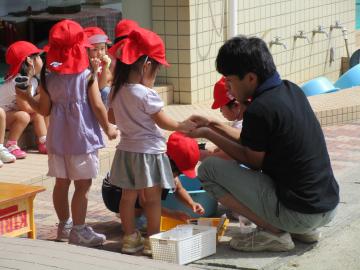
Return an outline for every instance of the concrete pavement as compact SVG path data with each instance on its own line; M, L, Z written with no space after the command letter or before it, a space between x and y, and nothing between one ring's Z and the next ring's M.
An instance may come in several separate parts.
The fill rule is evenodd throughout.
M297 242L295 250L285 253L244 253L231 250L228 246L229 238L239 230L237 223L231 223L217 250L216 254L190 264L191 267L206 269L279 269L285 270L296 269L360 269L360 232L360 202L358 198L360 191L360 172L359 168L360 156L360 123L351 123L349 124L323 127L334 171L341 188L341 201L336 218L327 226L321 229L325 238L317 245L305 245ZM142 269L143 260L151 262L151 266L146 269L162 269L163 264L149 259L136 256L128 256L119 253L121 245L121 225L117 217L106 209L101 199L101 176L94 181L90 196L87 222L97 230L106 234L108 239L101 251L90 249L74 247L65 243L53 243L56 233L56 218L51 201L51 188L54 180L44 176L46 172L46 157L33 153L26 159L4 167L0 169L1 180L13 179L14 182L41 183L48 187L47 191L39 194L35 201L35 217L38 230L38 238L44 240L51 240L41 244L48 247L41 252L28 256L33 262L35 268L28 268L30 264L24 264L24 262L16 251L21 251L23 246L29 245L20 239L0 239L0 269L49 269L53 268L68 269L94 269L98 268L111 269L115 266L124 269ZM168 113L176 115L181 119L188 114L201 112L211 116L212 110L204 111L206 104L196 108L192 106L179 105L179 107L166 107ZM101 160L101 175L105 173L109 169L114 149L115 142L111 142L100 154ZM81 262L85 260L86 264L75 264L68 263L68 256L76 249ZM10 254L13 254L11 266L5 263ZM46 268L38 263L43 261L43 256L47 258ZM59 257L56 256L57 252L53 253L52 248L63 254ZM103 257L107 259L98 263L96 259ZM10 171L10 167L12 173L5 177L5 172ZM12 247L10 252L7 250L10 242ZM33 243L30 242L29 250L31 251ZM215 117L220 117L218 113ZM9 177L13 174L13 178Z

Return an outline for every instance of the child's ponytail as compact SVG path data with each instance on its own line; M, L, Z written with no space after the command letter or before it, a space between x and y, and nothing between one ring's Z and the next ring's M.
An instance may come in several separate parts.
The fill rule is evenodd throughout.
M133 65L129 65L125 64L119 60L117 60L115 68L115 76L112 87L112 94L111 99L113 100L120 89L127 81L128 83L128 78Z
M160 64L158 62L151 58L145 55L139 57L137 61L130 65L125 64L119 60L117 60L115 70L115 76L112 87L112 93L113 93L111 97L112 101L115 98L116 94L124 84L128 82L130 72L133 70L140 72L141 68L145 61L149 61L151 62L151 66L152 72L155 72Z
M43 64L40 74L40 81L43 88L46 93L48 93L46 82L46 58L44 58L43 63Z

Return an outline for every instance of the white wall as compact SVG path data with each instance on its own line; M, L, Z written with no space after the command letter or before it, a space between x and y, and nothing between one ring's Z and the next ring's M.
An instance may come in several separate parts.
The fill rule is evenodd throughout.
M144 1L145 0L122 0L122 12L123 18L131 19L136 21L140 24L139 25L145 28L152 29L152 1L148 0Z

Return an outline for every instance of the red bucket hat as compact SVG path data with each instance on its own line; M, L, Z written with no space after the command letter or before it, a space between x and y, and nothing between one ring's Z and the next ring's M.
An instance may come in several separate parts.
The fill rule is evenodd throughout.
M169 65L165 57L165 47L163 42L161 38L155 33L149 30L142 28L137 28L131 32L127 38L115 44L112 48L113 56L115 57L124 63L130 65L137 61L141 56L145 55L155 60L161 64L166 66L170 66Z
M218 81L217 81L214 87L214 90L213 95L214 101L211 107L213 109L217 109L225 105L235 98L230 94L226 86L225 77L223 77Z
M169 158L173 160L180 171L188 177L191 178L195 178L196 176L195 168L198 162L200 157L200 153L197 142L196 140L185 136L183 133L177 132L173 132L169 137L167 143L167 154Z
M87 27L83 29L87 37L90 44L103 43L111 43L111 42L106 34L101 28L97 27Z
M121 19L117 24L115 28L115 38L124 37L129 35L131 31L139 27L138 23L135 21L127 19Z
M63 74L74 74L82 72L89 66L89 62L86 47L93 47L89 43L82 27L77 22L70 20L64 20L55 24L51 29L49 35L49 44L43 48L47 51L46 60L47 69Z
M16 42L15 42L9 46L6 52L5 59L6 57L6 63L11 66L10 67L8 72L6 76L6 78L11 78L15 76L19 71L22 64L29 55L40 53L44 51L40 49L31 43L26 41L18 41Z
M128 36L134 29L140 28L140 27L137 22L132 20L126 19L121 19L117 24L115 28L115 37L116 39L120 38L124 38ZM108 53L114 57L116 58L116 56L115 55L118 48L118 46L112 46L112 47L108 49ZM116 45L118 43L117 41Z

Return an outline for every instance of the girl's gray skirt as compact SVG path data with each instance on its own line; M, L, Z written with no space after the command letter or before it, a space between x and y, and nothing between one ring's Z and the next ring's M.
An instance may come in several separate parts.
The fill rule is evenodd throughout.
M141 189L158 185L166 189L173 189L175 186L172 172L170 162L166 153L158 154L152 154L129 152L120 150L116 150L111 169L110 176L110 183L119 187L127 189Z

